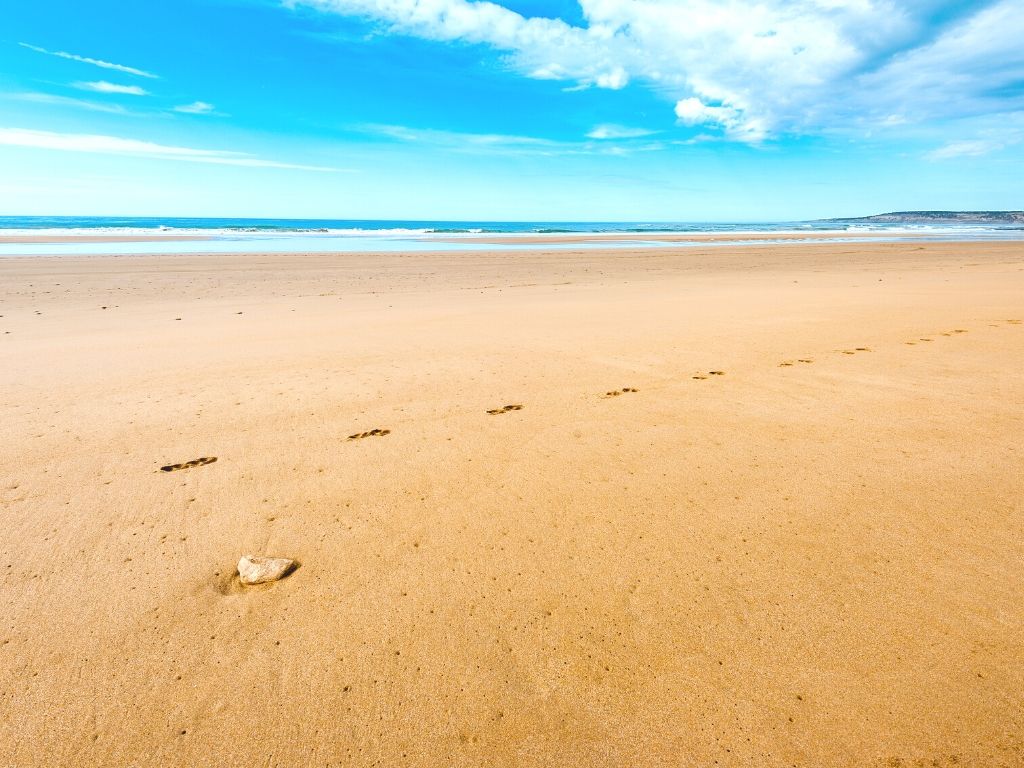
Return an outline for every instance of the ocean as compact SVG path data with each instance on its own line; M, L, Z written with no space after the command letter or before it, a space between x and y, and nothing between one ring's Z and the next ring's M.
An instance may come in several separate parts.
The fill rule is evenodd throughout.
M231 218L148 217L0 216L0 231L64 232L133 234L161 232L183 234L192 233L259 234L329 234L358 236L368 234L424 235L429 234L530 234L615 233L665 233L757 231L825 230L836 228L837 224L821 221L799 222L583 222L479 221L312 219Z
M1016 239L1024 237L1024 228L983 223L929 224L880 223L833 220L778 222L570 222L318 219L53 216L0 216L0 255L51 255L175 253L428 251L530 249L613 247L708 245L697 241L652 242L639 240L640 236L658 233L685 235L694 234L834 232L833 242L844 242L844 232L862 242L866 236L880 240L925 238L968 239ZM620 235L614 239L596 243L559 243L529 244L518 239L527 235L568 235L593 234ZM10 242L18 237L33 238L87 236L87 242ZM484 246L472 240L479 235L499 235L503 242ZM125 242L115 239L134 236L146 241ZM741 244L725 239L714 245ZM182 240L172 236L195 238Z
M161 217L39 216L0 216L0 232L32 231L100 233L107 232L122 234L163 232L174 233L200 233L333 234L344 235L383 234L479 234L666 233L699 233L821 231L846 230L852 231L933 230L952 228L965 231L1002 230L1015 228L988 224L950 224L849 223L843 220L720 222L573 222L313 219Z

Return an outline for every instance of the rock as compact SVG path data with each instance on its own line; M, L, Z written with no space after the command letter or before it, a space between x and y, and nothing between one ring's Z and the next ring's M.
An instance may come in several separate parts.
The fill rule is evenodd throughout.
M293 568L295 564L293 560L285 558L277 558L249 555L241 556L237 566L240 579L243 584L252 585L279 580L288 574Z

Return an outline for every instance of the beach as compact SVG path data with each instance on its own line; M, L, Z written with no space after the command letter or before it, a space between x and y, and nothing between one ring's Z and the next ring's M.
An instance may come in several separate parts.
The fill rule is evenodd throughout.
M0 257L0 510L0 765L23 766L1020 766L1024 756L1024 241L999 242L777 243L507 251L450 252ZM292 557L299 567L277 583L243 587L234 569L244 554ZM217 460L173 472L160 468L201 458Z

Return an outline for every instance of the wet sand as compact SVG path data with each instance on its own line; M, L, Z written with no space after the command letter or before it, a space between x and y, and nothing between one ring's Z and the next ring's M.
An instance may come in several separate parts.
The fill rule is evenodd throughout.
M499 253L0 258L0 511L0 764L19 766L627 766L1020 766L1024 750L1024 243L845 243ZM242 553L291 557L300 566L281 582L243 588L233 570ZM169 473L159 468L216 457Z
M475 243L481 245L505 245L510 243L531 244L624 242L715 242L730 243L737 242L750 243L784 241L808 241L836 239L908 239L949 238L949 231L925 232L927 231L887 230L862 231L834 230L776 232L741 231L715 234L703 232L649 233L644 232L562 233L519 235L468 235L456 237L431 236L440 242Z

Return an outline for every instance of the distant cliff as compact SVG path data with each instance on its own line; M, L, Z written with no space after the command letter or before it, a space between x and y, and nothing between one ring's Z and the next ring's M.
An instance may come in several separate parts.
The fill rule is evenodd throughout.
M957 223L1014 224L1024 224L1024 211L908 211L904 212L892 212L861 217L823 219L822 221L851 223L886 223L929 224Z

